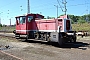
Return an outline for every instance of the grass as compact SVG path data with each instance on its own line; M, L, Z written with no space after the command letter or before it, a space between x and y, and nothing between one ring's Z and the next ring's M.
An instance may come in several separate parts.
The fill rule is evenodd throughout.
M83 23L81 24L72 24L72 30L77 31L86 31L90 32L90 23ZM15 27L0 27L0 31L11 31L15 30Z
M83 23L81 24L72 24L72 30L77 31L86 31L90 32L90 23Z
M0 27L0 31L11 31L15 30L15 27Z

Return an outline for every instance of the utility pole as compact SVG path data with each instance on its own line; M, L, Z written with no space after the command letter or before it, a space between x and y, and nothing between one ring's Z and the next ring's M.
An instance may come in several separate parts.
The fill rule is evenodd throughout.
M55 30L57 33L57 29L58 21L57 23L58 19L58 5L54 5L57 9L57 18L55 26Z
M88 15L89 13L87 2L87 0L85 0L86 6L86 21L87 23L89 19Z
M0 25L1 23L1 14L4 12L1 12L0 15Z
M57 19L58 17L58 5L54 5L57 9Z
M29 15L30 11L30 7L29 0L28 0L27 4L28 3L27 7L28 7L27 11L28 10L27 12Z
M10 20L10 27L11 25L11 18Z
M66 8L62 11L65 12L65 16L67 11L66 4L67 3L66 0L62 0L63 2L62 3L64 4L64 8Z

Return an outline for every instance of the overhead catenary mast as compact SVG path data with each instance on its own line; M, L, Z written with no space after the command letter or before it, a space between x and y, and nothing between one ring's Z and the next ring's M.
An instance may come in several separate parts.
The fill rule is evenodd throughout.
M31 13L30 12L30 3L29 2L31 1L28 0L27 4L28 2L27 7L27 14Z
M64 7L61 6L59 2L59 0L56 1L58 2L60 9L61 7L62 13L63 11L65 16L67 11L66 4L67 4L66 0L62 0L62 5L63 3ZM63 8L64 8L64 9L63 10Z
M66 8L62 11L65 12L65 16L67 11L66 4L67 3L66 0L62 0L63 2L62 3L64 4L64 8Z
M86 4L87 2L87 0L85 0L86 8L86 21L87 23L89 19L88 14L89 14L88 5Z

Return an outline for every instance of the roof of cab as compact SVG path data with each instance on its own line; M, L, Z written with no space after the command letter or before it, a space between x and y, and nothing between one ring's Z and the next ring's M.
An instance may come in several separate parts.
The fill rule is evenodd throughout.
M20 17L24 17L28 15L37 15L44 16L39 14L34 14L30 13L32 14L25 14L17 16L14 18Z

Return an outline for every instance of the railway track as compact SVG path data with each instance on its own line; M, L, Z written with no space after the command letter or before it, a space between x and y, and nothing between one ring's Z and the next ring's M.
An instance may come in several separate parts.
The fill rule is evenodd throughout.
M5 60L2 58L5 58L7 60L6 58L8 57L8 60L11 60L9 59L11 58L13 60L26 60L24 59L29 60L31 60L28 58L32 58L32 60L34 59L35 60L40 60L41 56L42 58L44 60L46 60L46 59L45 59L42 57L47 57L47 59L48 60L51 60L51 58L54 57L52 60L55 60L57 57L58 55L58 60L61 60L59 59L63 60L67 59L66 60L70 60L70 59L67 58L70 58L71 56L71 60L74 60L73 59L73 58L77 58L77 60L83 60L81 59L82 58L86 59L87 60L88 60L89 57L88 55L90 55L88 52L89 52L90 48L90 43L89 45L90 41L90 40L77 40L78 42L74 44L73 43L64 45L65 46L60 47L56 44L49 44L48 46L48 43L35 41L31 41L21 42L21 41L14 43L12 43L16 45L20 48L16 48L15 47L8 49L4 50L0 50L0 57L1 55L0 59L1 59ZM0 35L1 37L6 39L15 41L17 39L14 38L14 34L10 33L0 33ZM22 45L26 46L28 47L21 48L22 47L24 46ZM88 57L88 58L84 57L84 55ZM67 56L65 57L63 59L63 56ZM78 53L79 51L81 53L79 54ZM76 55L78 54L79 55L79 56L79 57ZM37 58L38 55L39 58ZM84 49L84 53L83 51ZM68 57L67 55L68 53ZM81 58L80 58L79 58L80 56ZM10 45L11 47L11 44ZM29 44L31 45L28 45ZM18 53L20 54L17 54Z
M79 44L80 41L83 39L85 40L86 39L86 40L89 40L89 38L87 37L86 38L82 38L82 37L77 37L77 42L74 45L73 43L66 43L66 45L64 47L78 47L79 45L82 45L82 46L84 45L83 42ZM13 33L4 33L2 32L2 33L0 33L0 36L3 36L3 37L9 37L9 38L13 38L14 40L21 41L23 40L25 41L25 39L22 38L22 39L18 39L18 40L15 38L15 35ZM41 41L41 40L38 40L38 41L34 39L30 39L30 40L29 39L26 42L28 42L31 41L35 43L38 43L38 41L39 41L39 43L42 43L43 44L43 42L46 42L46 41ZM54 44L52 44L50 43L50 44L46 43L44 43L50 45L51 44L51 45L59 47L59 45L57 45L57 43L56 44L54 43ZM88 45L89 43L85 44ZM73 44L72 46L69 45ZM67 44L69 44L67 45ZM77 46L76 46L77 45Z
M83 37L85 38L79 37L77 37L77 42L75 43L67 43L63 46L61 47L64 48L77 48L86 47L90 48L90 42L88 42L90 38L88 37ZM16 40L22 42L22 41L34 43L38 43L42 44L51 45L57 47L58 47L60 46L56 43L52 44L54 43L48 43L44 41L39 40L41 41L32 39L25 41L25 39L17 39L19 40L16 39L14 34L12 33L0 33L0 36L7 37L10 39L14 40L15 41ZM83 43L86 41L88 43ZM83 41L83 42L82 43L82 41Z
M16 36L12 33L2 32L0 32L0 36L10 37L14 38Z

